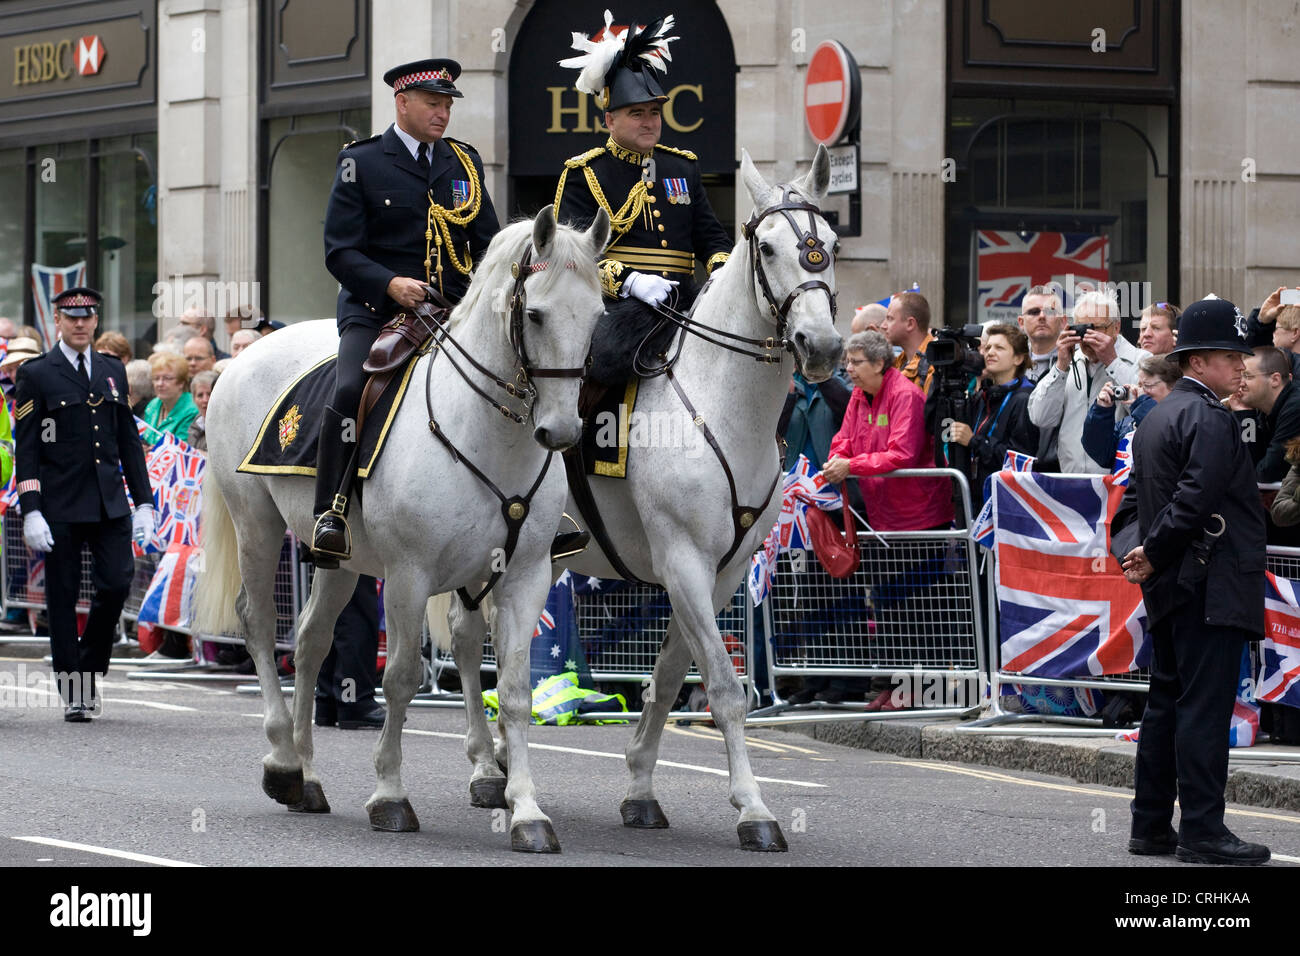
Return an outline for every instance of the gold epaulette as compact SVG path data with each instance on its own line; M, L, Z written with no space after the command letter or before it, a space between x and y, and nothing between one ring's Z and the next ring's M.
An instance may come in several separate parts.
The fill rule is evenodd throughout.
M603 294L609 297L616 297L619 293L623 280L624 264L616 259L602 259L598 266L599 275Z
M582 154L570 158L565 161L566 168L576 168L584 166L593 159L605 152L605 147L596 147Z
M689 150L677 148L660 144L656 144L656 149L662 150L675 155L678 155L693 161L697 161L698 157L695 153Z
M715 268L725 263L729 260L730 252L718 252L709 257L706 264L707 273L711 275Z

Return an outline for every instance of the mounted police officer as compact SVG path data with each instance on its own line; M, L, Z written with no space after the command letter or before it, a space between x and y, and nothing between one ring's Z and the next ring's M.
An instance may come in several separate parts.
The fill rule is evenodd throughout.
M592 378L609 385L625 379L631 368L631 353L624 348L622 354L602 353L610 338L601 334L611 324L622 332L612 338L636 346L661 320L650 308L664 303L676 290L676 307L685 312L695 295L693 284L697 262L709 272L726 261L735 242L711 209L701 179L696 156L693 152L660 145L662 104L668 100L653 71L665 72L672 15L643 28L629 27L619 33L607 11L606 26L598 42L575 35L574 49L587 51L585 55L561 61L561 65L581 69L575 87L597 98L610 134L605 144L565 161L553 203L559 220L586 225L601 207L611 216L612 240L599 266L607 313L594 336Z
M142 545L154 535L153 499L138 431L129 405L126 372L118 358L92 350L102 296L94 290L79 287L66 290L53 300L59 342L46 353L23 364L17 374L15 393L17 428L16 473L25 542L33 552L45 552L45 584L53 670L66 706L65 721L86 722L99 705L94 675L106 673L119 618L134 574L132 538ZM83 544L90 547L94 591L83 633L78 637L76 606L81 586ZM123 474L135 505L134 514L123 487Z
M326 267L341 284L337 308L340 342L333 402L326 407L320 432L314 513L318 518L311 543L318 567L333 567L351 555L345 516L353 453L359 440L354 427L366 378L362 366L382 326L424 301L429 287L453 305L468 288L470 273L500 227L485 184L482 161L472 146L445 136L453 99L464 96L454 85L462 69L451 59L429 59L394 67L383 76L395 93L396 122L383 133L342 149L326 213L324 237Z
M1152 641L1151 680L1136 758L1130 853L1173 854L1187 862L1256 865L1270 859L1267 847L1242 842L1223 825L1230 725L1245 641L1260 638L1264 628L1266 530L1253 464L1233 415L1221 401L1238 388L1247 347L1245 319L1232 303L1214 297L1191 304L1180 321L1178 346L1171 353L1185 374L1134 434L1132 479L1116 522L1115 544L1128 580L1141 583ZM1178 833L1171 826L1175 798L1182 808ZM1136 536L1129 519L1136 508Z

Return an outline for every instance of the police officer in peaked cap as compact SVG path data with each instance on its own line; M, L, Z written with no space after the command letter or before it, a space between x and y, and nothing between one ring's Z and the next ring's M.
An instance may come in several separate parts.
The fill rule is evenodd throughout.
M1182 368L1184 376L1142 423L1134 437L1132 478L1112 528L1114 545L1128 579L1142 585L1152 648L1150 689L1138 744L1129 851L1146 855L1174 854L1186 862L1255 865L1270 859L1267 847L1241 841L1223 824L1230 726L1245 643L1263 634L1266 536L1264 515L1251 460L1233 415L1221 401L1239 386L1247 347L1244 317L1230 301L1210 298L1193 303L1180 318L1178 346L1169 354ZM1179 830L1171 828L1175 798L1182 809Z
M102 297L94 290L78 287L66 290L53 300L58 343L43 355L25 362L17 372L15 392L16 420L16 473L25 542L32 551L45 554L45 585L53 669L69 722L86 722L99 710L95 677L106 673L119 619L135 571L131 540L143 545L154 536L153 499L139 435L129 403L125 368L117 358L92 349ZM83 633L78 637L76 605L81 588L83 543L90 548L94 591ZM128 502L123 475L135 506Z
M454 85L462 70L454 59L428 59L393 67L383 77L394 90L396 119L382 134L349 145L341 151L324 223L325 266L341 285L336 308L340 339L334 398L326 408L320 430L312 548L318 567L335 567L351 553L345 518L349 467L356 442L343 440L353 432L345 426L356 418L366 377L362 366L381 327L403 310L412 310L424 300L429 286L454 306L467 290L471 271L500 227L494 207L485 186L483 164L474 147L445 135L453 100L464 96Z

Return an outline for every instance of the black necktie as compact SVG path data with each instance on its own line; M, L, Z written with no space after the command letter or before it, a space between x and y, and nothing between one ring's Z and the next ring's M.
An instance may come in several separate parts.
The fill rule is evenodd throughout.
M89 376L85 361L84 353L78 353L77 370L86 380L89 384Z
M427 180L430 167L428 148L428 144L420 142L417 153L417 161Z

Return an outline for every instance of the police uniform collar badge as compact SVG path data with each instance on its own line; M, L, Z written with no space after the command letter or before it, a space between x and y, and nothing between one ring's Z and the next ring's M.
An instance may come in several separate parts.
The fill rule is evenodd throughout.
M572 35L572 49L580 51L580 55L559 61L559 66L579 70L575 88L594 97L598 106L606 110L613 110L629 105L651 101L664 102L667 98L652 71L665 74L671 57L667 44L678 37L666 35L673 29L675 19L669 15L646 26L614 24L611 10L604 13L605 26L590 38L575 31Z

